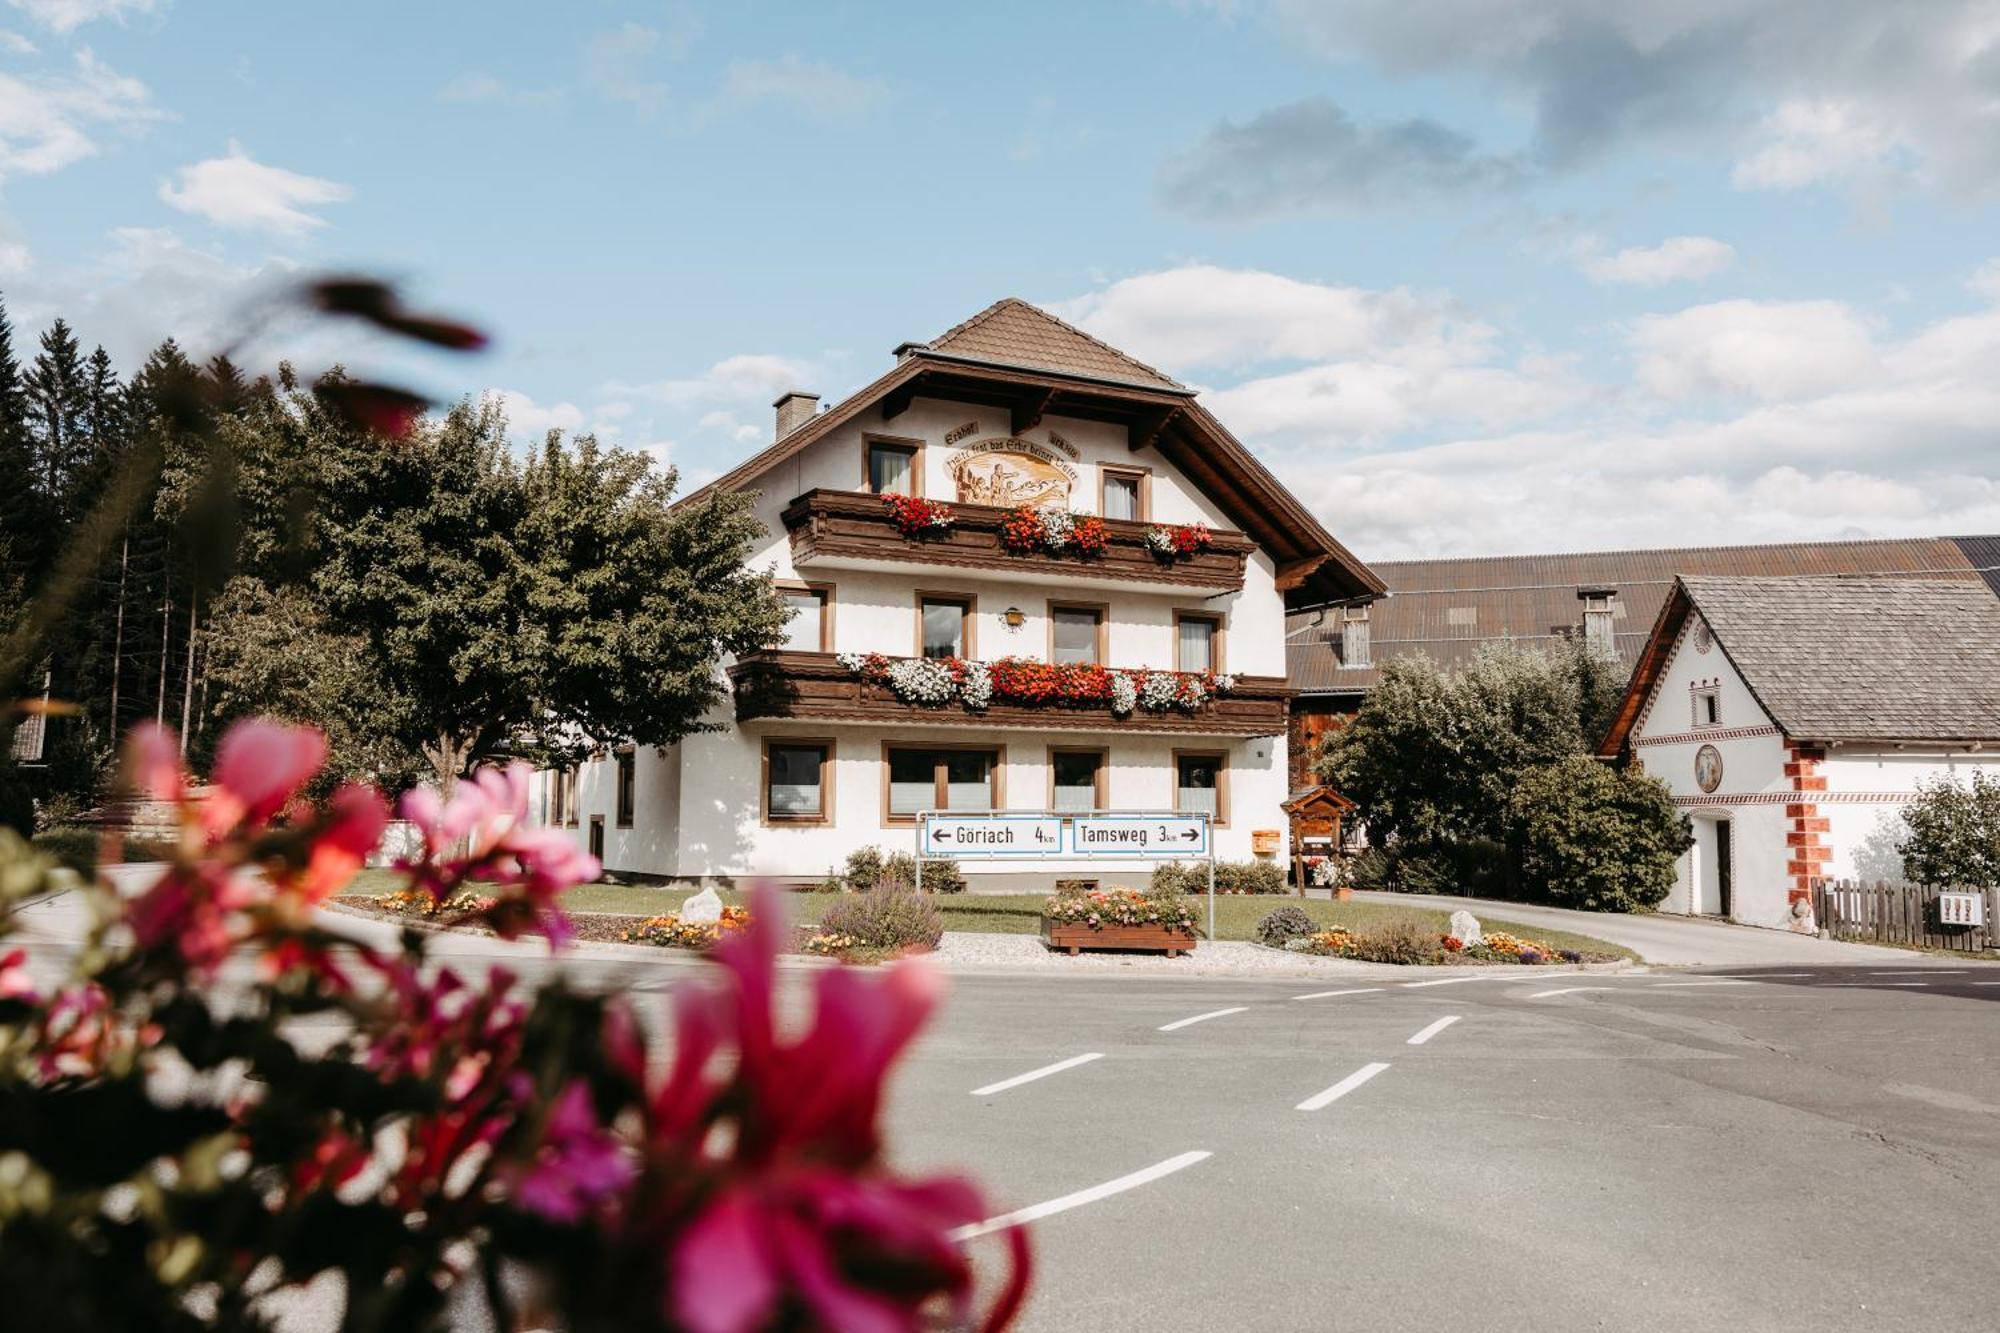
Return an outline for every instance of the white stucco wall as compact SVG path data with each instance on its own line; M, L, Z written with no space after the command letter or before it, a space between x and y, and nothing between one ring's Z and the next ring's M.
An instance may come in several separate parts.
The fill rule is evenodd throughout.
M1829 844L1834 852L1827 874L1833 878L1863 878L1862 853L1886 815L1899 838L1904 828L1896 815L1923 786L1942 779L1967 784L1975 770L2000 778L2000 756L1981 753L1840 747L1829 750L1820 772L1827 778L1827 790L1820 795L1820 814L1830 820Z
M1784 928L1788 923L1787 804L1793 800L1784 737L1727 659L1724 647L1711 641L1704 653L1693 631L1699 618L1691 615L1633 737L1634 751L1647 773L1666 782L1680 808L1695 821L1696 846L1681 858L1676 886L1661 908L1666 911L1712 913L1718 840L1715 821L1730 820L1731 918L1749 924ZM1703 792L1696 777L1696 757L1704 745L1712 745L1722 758L1722 778L1714 793ZM1718 690L1721 717L1715 725L1696 722L1694 699L1699 689Z

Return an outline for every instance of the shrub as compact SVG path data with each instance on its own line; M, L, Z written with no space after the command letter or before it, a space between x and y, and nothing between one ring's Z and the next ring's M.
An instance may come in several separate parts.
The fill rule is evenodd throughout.
M1295 905L1286 905L1267 914L1256 927L1256 936L1260 943L1270 947L1282 947L1287 940L1312 933L1315 927L1313 920L1302 908Z
M906 888L914 888L916 864L914 856L906 852L887 853L879 846L868 846L851 852L842 871L820 883L817 892L865 892L886 883ZM923 890L928 893L956 894L966 891L966 879L955 860L927 859L923 866Z
M1367 847L1352 859L1350 876L1352 885L1357 889L1373 891L1388 890L1392 884L1395 860L1389 851L1375 847Z
M1525 773L1509 805L1510 843L1526 895L1562 906L1598 911L1642 911L1654 908L1675 883L1677 859L1692 844L1688 820L1675 807L1665 785L1655 778L1612 769L1589 756L1574 755Z
M1400 964L1417 964L1440 961L1445 953L1442 936L1425 921L1399 916L1363 931L1350 933L1351 946L1345 956L1365 961Z
M1278 861L1254 860L1230 862L1218 861L1215 865L1215 886L1218 894L1267 895L1288 893L1285 868ZM1151 882L1153 888L1193 894L1206 894L1208 883L1208 867L1206 862L1165 862L1156 867Z
M59 827L38 834L31 840L35 848L52 857L60 864L85 875L94 873L98 851L99 837L93 830L79 827Z
M1947 778L1920 787L1919 798L1901 812L1910 833L1900 848L1906 875L1924 886L2000 887L2000 778L1974 771L1969 788Z
M845 895L828 905L819 922L820 933L845 936L857 942L858 947L891 950L935 950L943 933L943 915L929 897L885 878L879 885L864 892Z

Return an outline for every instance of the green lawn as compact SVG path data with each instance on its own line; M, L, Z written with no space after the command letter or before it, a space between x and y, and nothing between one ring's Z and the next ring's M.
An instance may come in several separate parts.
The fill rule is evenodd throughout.
M1319 924L1366 928L1394 919L1416 919L1442 934L1448 923L1448 913L1398 905L1274 896L1222 896L1216 900L1217 937L1226 940L1252 940L1257 923L1278 905L1299 905ZM938 897L948 931L1031 934L1039 932L1044 895L985 895L964 894ZM565 894L563 904L569 911L651 915L673 912L692 892L686 889L602 883L579 886ZM1531 927L1481 915L1482 925L1524 938L1541 940L1554 947L1635 959L1634 952L1592 937ZM393 871L363 871L348 894L372 895L392 891L399 880ZM813 894L788 895L788 905L795 919L810 921L830 898ZM746 902L746 894L727 892L720 895L729 905ZM1197 899L1198 918L1205 935L1207 904Z

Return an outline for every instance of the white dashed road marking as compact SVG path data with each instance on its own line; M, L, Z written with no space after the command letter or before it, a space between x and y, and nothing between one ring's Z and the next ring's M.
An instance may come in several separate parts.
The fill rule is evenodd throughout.
M1964 970L1947 970L1926 968L1922 969L1875 971L1871 972L1870 976L1936 976L1965 975Z
M1367 993L1378 993L1384 989L1380 987L1368 987L1317 992L1294 996L1293 1000L1306 1000Z
M1461 1018L1457 1015L1448 1015L1433 1022L1408 1039L1406 1044L1414 1046L1426 1044L1431 1038Z
M1528 998L1542 998L1586 991L1594 991L1603 990L1608 991L1618 989L1613 987L1593 986L1579 986L1546 990L1531 994Z
M1676 982L1666 982L1656 983L1656 988L1680 988L1718 986L1735 986L1757 983L1749 980L1710 980L1706 981Z
M1870 989L1893 988L1920 988L1927 987L1929 983L1925 982L1879 982L1875 983L1847 983L1824 986L1823 989Z
M1201 1014L1166 1024L1158 1028L1159 1031L1168 1032L1183 1028L1212 1019L1245 1011L1248 1006L1237 1006Z
M1043 1218L1103 1199L1159 1179L1209 1158L1213 1153L1196 1149L1111 1181L960 1228L949 1234L953 1241L960 1242Z
M1495 979L1487 976L1472 976L1411 982L1398 983L1405 988L1416 988L1437 986Z
M1309 1112L1321 1109L1366 1083L1390 1067L1387 1063L1371 1063L1356 1071L1326 1090L1313 1096L1298 1104L1295 1110Z
M972 1090L970 1095L981 1096L996 1094L1016 1087L1102 1058L1102 1053L1086 1053Z

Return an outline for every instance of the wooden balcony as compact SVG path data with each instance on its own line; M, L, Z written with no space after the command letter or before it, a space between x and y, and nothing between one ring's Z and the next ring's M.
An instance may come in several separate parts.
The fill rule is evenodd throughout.
M990 729L1161 734L1222 737L1278 736L1286 731L1291 690L1283 677L1236 676L1234 689L1193 710L1154 712L1139 708L1124 716L1114 715L1107 706L1032 706L997 702L976 713L956 701L936 707L905 703L886 686L862 681L830 653L777 650L746 655L729 668L738 722L775 718L896 725L956 725Z
M999 527L1010 510L994 506L953 503L953 526L937 536L914 539L903 536L881 497L873 494L814 489L798 497L782 513L795 566L860 567L887 565L945 566L975 569L996 577L1028 576L1067 583L1091 585L1136 583L1211 591L1241 591L1246 561L1256 545L1240 531L1212 529L1210 546L1195 555L1168 562L1155 555L1145 542L1153 523L1105 519L1109 542L1103 553L1089 558L1041 552L1015 555L1002 544Z

